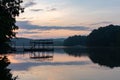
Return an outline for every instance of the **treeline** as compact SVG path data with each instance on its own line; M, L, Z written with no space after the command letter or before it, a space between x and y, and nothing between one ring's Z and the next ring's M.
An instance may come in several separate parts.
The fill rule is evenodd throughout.
M83 45L81 46L86 45L87 37L87 36L76 35L74 36L68 37L68 38L64 40L64 46L74 46L81 45Z
M64 42L64 46L73 46L80 45L84 46L97 47L119 47L120 45L120 26L118 25L107 25L109 26L101 27L99 28L94 30L87 36L72 36L67 38Z

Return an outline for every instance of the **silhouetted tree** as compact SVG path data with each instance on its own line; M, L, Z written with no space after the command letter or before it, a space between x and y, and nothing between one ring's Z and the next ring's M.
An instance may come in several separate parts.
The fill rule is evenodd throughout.
M2 57L0 57L0 79L3 80L16 80L17 78L18 77L13 77L11 73L10 74L10 69L7 68L7 67L10 63L10 62L6 56Z
M5 51L11 46L8 45L8 41L9 42L11 38L15 37L16 33L15 30L18 29L18 25L17 27L15 23L16 23L16 16L19 16L20 12L23 12L23 7L22 9L20 5L22 2L22 0L0 0L0 53L1 51Z
M101 27L98 29L94 30L88 35L87 40L87 44L88 46L97 47L116 47L120 46L120 26L116 25L110 25L105 27Z
M65 41L64 39L64 46L75 46L80 45L85 46L86 45L86 41L87 37L85 36L79 36L75 35L75 36L68 37Z

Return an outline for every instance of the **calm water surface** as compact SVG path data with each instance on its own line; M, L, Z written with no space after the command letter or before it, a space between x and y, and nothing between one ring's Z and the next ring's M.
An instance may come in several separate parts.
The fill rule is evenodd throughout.
M94 50L78 49L80 48L74 49L73 48L67 49L58 48L53 50L55 51L53 52L43 52L45 53L39 52L31 52L33 53L28 52L22 53L17 53L9 54L8 57L10 59L11 63L12 64L8 67L12 69L12 71L13 75L16 76L18 75L19 76L18 80L120 80L120 57L119 50L105 49L99 49L101 50L93 49ZM46 57L41 57L43 56L48 56Z

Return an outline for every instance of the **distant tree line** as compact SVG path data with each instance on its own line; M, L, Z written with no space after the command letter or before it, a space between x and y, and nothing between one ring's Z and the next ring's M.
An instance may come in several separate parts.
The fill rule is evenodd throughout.
M64 40L64 46L71 46L82 45L86 45L87 36L76 35L74 36L68 37L68 38Z
M64 45L67 46L71 46L82 45L86 46L90 47L88 46L93 47L119 47L120 45L120 26L118 25L108 25L108 26L97 28L99 29L95 29L87 36L75 36L69 37L64 41Z
M115 47L120 46L120 26L116 25L108 25L110 26L102 27L101 27L92 31L88 36L87 39L87 45L90 46L96 46L94 47L98 46L113 47Z

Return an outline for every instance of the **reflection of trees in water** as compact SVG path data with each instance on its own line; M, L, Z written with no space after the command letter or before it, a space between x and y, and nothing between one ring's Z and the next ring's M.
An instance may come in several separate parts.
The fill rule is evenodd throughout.
M64 51L69 55L77 57L82 57L80 56L86 55L90 58L93 63L96 63L100 65L101 67L102 65L105 66L112 68L116 67L120 67L120 49L112 48L87 48L89 49L81 48L83 49L77 48L65 48Z
M15 77L13 78L11 73L9 72L12 70L7 68L7 67L10 63L10 62L6 56L2 57L0 57L0 79L5 80L16 80L17 77Z
M100 49L96 48L92 49L94 48L90 49L89 48L89 53L90 55L89 56L91 60L95 63L97 63L102 66L102 65L112 68L116 67L120 67L120 49L112 48L98 48Z
M64 50L68 55L76 57L80 57L84 55L86 55L87 51L87 49L85 48L74 48L70 47L72 48L64 48Z

